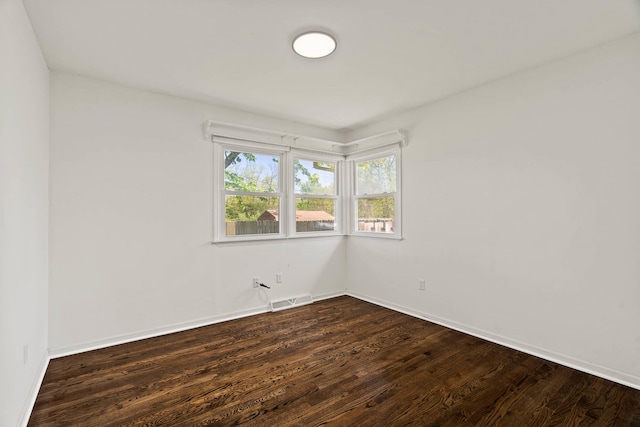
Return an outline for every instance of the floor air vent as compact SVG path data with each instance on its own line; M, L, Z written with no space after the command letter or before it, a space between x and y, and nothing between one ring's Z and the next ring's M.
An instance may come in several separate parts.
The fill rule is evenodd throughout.
M313 303L313 299L311 295L307 295L303 296L297 297L281 300L275 301L270 302L271 310L273 312L295 307L308 304Z

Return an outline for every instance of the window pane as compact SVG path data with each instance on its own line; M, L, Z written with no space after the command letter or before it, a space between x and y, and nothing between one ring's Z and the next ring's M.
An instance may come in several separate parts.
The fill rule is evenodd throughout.
M395 201L394 196L383 196L385 197L363 198L358 199L357 207L358 211L357 220L357 231L389 233L394 233L395 213Z
M331 162L323 162L298 159L294 159L294 171L295 193L313 194L322 195L322 194L331 195L335 194L335 176L336 164Z
M296 198L296 232L303 232L334 231L336 226L334 217L335 213L335 200L327 198Z
M357 175L357 195L391 193L396 191L396 167L395 156L389 156L380 158L356 163Z
M279 202L279 197L230 196L225 196L226 226L226 236L254 234L266 234L279 233L279 218L278 214Z
M225 190L235 191L256 192L279 192L278 180L279 170L279 156L229 151L225 151L225 167L224 174Z

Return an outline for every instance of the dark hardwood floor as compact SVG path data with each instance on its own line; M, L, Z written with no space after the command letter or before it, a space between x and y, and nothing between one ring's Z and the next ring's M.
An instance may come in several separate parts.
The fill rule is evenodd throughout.
M340 297L285 311L260 315L178 333L52 360L49 366L28 425L37 426L173 426L214 425L307 426L318 425L353 426L640 426L640 391L593 376L349 297Z

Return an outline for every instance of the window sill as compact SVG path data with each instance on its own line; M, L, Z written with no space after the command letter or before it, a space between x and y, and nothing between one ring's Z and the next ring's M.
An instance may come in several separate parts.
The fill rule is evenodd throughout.
M252 237L218 241L211 241L211 245L216 246L229 246L244 245L267 244L282 241L286 241L306 239L325 238L362 237L367 238L399 241L404 240L402 236L386 234L361 233L344 234L338 233L312 233L303 235L272 237L258 238Z
M285 236L275 237L257 238L253 237L249 238L243 238L215 241L211 241L211 245L220 246L228 246L252 244L271 243L282 241L306 239L325 238L341 238L346 236L340 233L310 233L305 235Z
M400 235L388 233L363 232L356 232L349 234L349 236L358 237L372 238L376 239L395 240L403 240L403 237Z

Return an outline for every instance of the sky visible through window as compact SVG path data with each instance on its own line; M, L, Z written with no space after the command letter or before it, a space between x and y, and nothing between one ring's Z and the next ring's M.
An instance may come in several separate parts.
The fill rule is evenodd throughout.
M295 175L295 193L320 194L335 194L335 163L314 161L301 159L297 159L294 163Z

